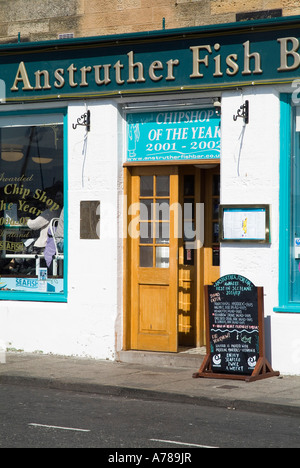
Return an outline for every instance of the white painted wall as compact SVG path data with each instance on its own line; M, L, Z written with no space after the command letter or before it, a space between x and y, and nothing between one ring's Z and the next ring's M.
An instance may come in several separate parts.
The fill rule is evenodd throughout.
M121 334L121 308L122 282L121 278L122 252L122 241L118 236L118 228L121 214L118 210L118 197L121 190L121 163L117 137L120 117L116 105L108 101L88 102L91 113L91 130L88 137L85 157L83 151L85 130L82 126L73 131L72 125L86 110L82 103L70 103L68 111L68 173L69 183L68 200L69 206L68 303L48 303L0 301L0 325L1 339L9 347L31 352L38 351L66 355L90 356L95 358L114 359L116 343L116 325L119 330L118 338ZM101 200L100 240L80 240L80 200Z
M235 243L227 244L223 243L221 249L221 275L233 273L242 275L250 279L255 285L264 287L264 297L266 337L266 351L274 369L284 374L300 374L300 314L281 314L273 312L273 308L278 306L278 268L279 246L279 179L280 137L279 133L280 115L279 90L272 87L246 88L242 92L238 90L224 93L222 99L222 145L221 168L221 204L271 204L271 245L243 245ZM233 116L247 98L250 104L250 123L244 127L243 120L233 121Z
M278 279L277 281L278 265L279 231L278 224L279 200L279 96L275 89L268 88L253 89L243 91L243 97L240 91L225 93L222 98L222 143L221 166L221 204L269 204L271 208L271 245L265 245L232 243L228 244L223 243L221 251L221 274L237 273L247 277L257 286L265 286L265 302L266 314L270 315L277 300ZM248 125L244 125L243 119L239 118L237 122L232 119L245 99L249 99L250 113L250 121Z

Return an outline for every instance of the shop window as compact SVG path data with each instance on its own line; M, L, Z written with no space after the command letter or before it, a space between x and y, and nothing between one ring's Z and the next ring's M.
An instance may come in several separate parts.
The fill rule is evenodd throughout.
M291 188L290 201L291 205L290 222L290 241L289 239L290 255L289 271L290 283L289 298L291 303L300 303L300 120L299 122L300 114L300 108L295 109L295 116L293 132L292 153L295 156L291 158Z
M33 113L22 116L7 115L0 117L0 250L1 254L0 265L0 299L35 300L66 300L66 286L65 257L66 245L64 215L65 190L64 173L64 115L50 112L44 115Z
M292 96L289 94L281 94L280 98L281 102L280 129L280 145L281 149L280 158L280 196L279 215L280 215L279 226L279 305L273 309L277 312L300 313L300 191L299 187L300 177L300 108L292 106Z

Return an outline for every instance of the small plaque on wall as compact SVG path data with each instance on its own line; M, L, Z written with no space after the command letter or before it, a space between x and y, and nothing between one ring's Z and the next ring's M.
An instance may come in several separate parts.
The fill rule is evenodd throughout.
M80 201L80 239L100 239L100 200L96 201Z

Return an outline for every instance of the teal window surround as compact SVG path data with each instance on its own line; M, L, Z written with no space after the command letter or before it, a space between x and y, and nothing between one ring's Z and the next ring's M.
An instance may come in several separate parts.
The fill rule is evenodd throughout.
M294 129L293 118L292 95L287 93L280 94L280 178L279 201L279 305L273 309L275 312L296 313L300 313L300 302L291 302L290 299L290 260L291 218L292 214L291 201L291 190L292 186L291 175L292 142Z
M68 236L64 235L64 256L63 279L63 293L32 292L14 291L0 291L0 301L13 301L46 302L67 303L67 284L68 286L67 277L68 253ZM56 107L58 108L44 109L39 109L24 111L20 111L0 112L0 117L10 116L17 116L40 115L59 114L63 116L63 134L64 138L63 149L63 154L64 172L63 176L64 188L64 231L66 235L68 231L68 179L67 166L68 155L67 151L68 145L68 123L67 108L63 107Z

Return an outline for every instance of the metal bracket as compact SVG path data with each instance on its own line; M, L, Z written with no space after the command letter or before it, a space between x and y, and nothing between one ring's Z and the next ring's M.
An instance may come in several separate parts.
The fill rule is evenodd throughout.
M244 104L238 109L237 113L238 114L233 116L233 120L236 121L240 117L244 119L245 124L248 124L249 122L249 102L247 99Z
M90 110L89 110L79 118L78 117L77 122L76 124L72 124L72 128L75 129L78 127L76 126L85 126L88 132L90 131Z

